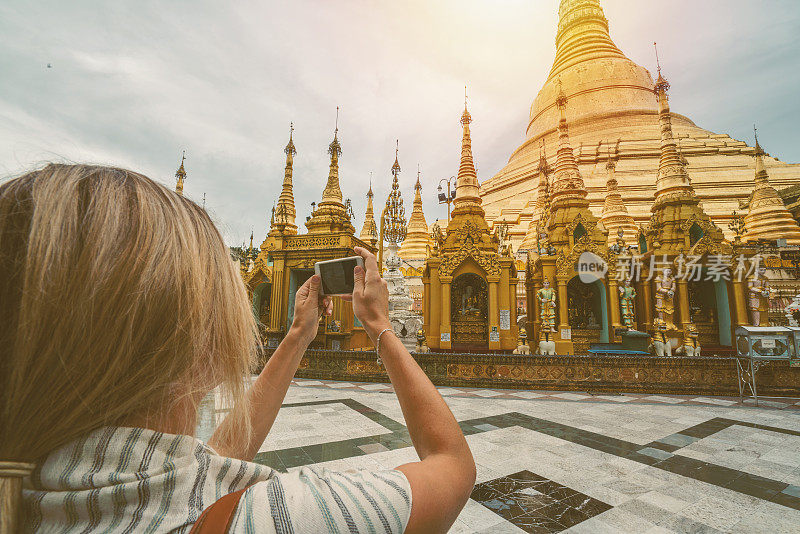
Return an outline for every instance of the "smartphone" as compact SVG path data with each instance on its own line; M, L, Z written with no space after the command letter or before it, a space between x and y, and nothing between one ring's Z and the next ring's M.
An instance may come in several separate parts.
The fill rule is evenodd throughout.
M354 287L354 269L357 265L363 267L363 259L359 256L355 256L339 259L317 262L314 267L315 273L321 277L323 294L327 296L346 295L352 294Z

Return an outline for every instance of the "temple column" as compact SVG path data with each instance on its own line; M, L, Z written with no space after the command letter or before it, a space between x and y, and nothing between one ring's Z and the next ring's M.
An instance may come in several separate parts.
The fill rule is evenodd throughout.
M500 350L501 346L499 339L499 296L498 292L500 277L496 276L497 277L487 277L489 293L489 304L488 308L489 318L488 322L490 335L489 346L489 350ZM498 336L497 342L491 339L491 332L496 332Z
M451 287L452 277L441 277L441 300L440 341L439 345L441 349L449 349L452 347L451 334L451 325L450 321L451 315Z
M618 281L609 276L608 285L610 309L610 324L611 326L609 334L609 338L612 342L616 339L615 334L617 328L622 328L618 286Z
M272 272L273 276L271 290L270 313L270 319L268 327L269 331L274 332L278 332L283 324L283 311L285 307L286 296L284 293L284 280L285 276L284 269L284 261L281 259L276 259L272 267Z
M735 279L732 283L733 288L734 306L735 315L734 320L735 326L745 326L749 325L749 321L747 305L747 297L746 280L743 278L737 281Z
M685 325L691 322L688 293L688 282L684 279L676 280L678 304L681 325L685 330ZM673 314L673 323L675 322Z
M428 346L434 348L440 347L440 329L441 323L440 319L441 305L441 284L438 273L438 265L431 263L430 272L428 300L426 307L428 315L424 318L427 320L428 328L426 331Z
M641 275L642 305L640 308L642 313L640 321L641 329L645 331L649 330L652 326L653 313L652 284L653 281L647 279L647 273L642 273Z
M567 280L559 278L557 279L558 293L558 302L559 314L558 318L559 326L559 330L570 327L568 320L568 312L567 303L568 299L567 294Z
M500 334L500 342L503 349L511 349L516 348L516 339L511 340L513 328L512 320L511 299L512 291L510 281L510 266L504 266L501 272L499 291L499 313L507 312L509 319L508 329L504 330L501 323ZM498 314L498 323L500 316Z

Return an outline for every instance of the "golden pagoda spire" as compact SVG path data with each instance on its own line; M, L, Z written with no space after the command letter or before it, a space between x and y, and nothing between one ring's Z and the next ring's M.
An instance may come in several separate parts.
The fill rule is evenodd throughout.
M551 169L547 162L544 143L542 139L538 169L539 177L536 200L534 206L533 216L530 222L524 238L519 247L520 250L534 250L541 230L546 227L549 216L550 206L549 177Z
M626 242L633 245L636 241L638 233L638 229L633 218L628 212L618 188L618 183L615 176L616 161L612 160L610 146L608 150L606 167L607 171L606 194L601 216L599 220L608 232L608 243L612 244L616 241L620 228L623 232L622 235Z
M293 123L290 123L290 136L289 141L284 150L286 157L285 173L281 192L278 200L276 214L276 223L271 230L293 235L297 234L297 227L295 222L296 212L293 195L293 157L297 154L293 141Z
M775 189L770 185L768 176L763 159L766 154L758 142L757 131L754 125L755 141L755 186L750 198L748 211L744 218L744 234L741 240L748 242L763 239L773 240L785 238L788 244L796 245L800 243L800 227L793 218Z
M370 186L367 195L367 205L364 224L359 237L363 241L369 243L374 247L377 243L378 239L378 234L377 227L374 216L373 200L374 196L372 189L372 172L370 172Z
M184 167L185 155L185 151L183 151L180 165L175 175L177 179L175 190L176 193L182 196L183 194L184 184L187 174Z
M667 93L670 85L661 73L660 63L657 58L658 66L658 76L653 90L658 100L661 137L661 153L656 183L655 200L651 207L652 215L646 231L649 236L649 243L658 243L658 247L653 246L653 254L680 254L696 244L700 239L719 244L724 242L724 235L703 210L691 184L685 164L678 151L671 124L671 115ZM685 227L686 222L695 220L689 228Z
M337 105L335 136L328 148L330 163L328 179L320 202L310 219L305 223L310 233L328 233L338 231L344 231L353 235L355 231L342 199L342 193L340 188L338 160L342 152L338 137L338 115L339 109Z
M657 58L658 66L658 77L655 84L654 91L657 96L659 108L659 119L661 134L661 155L656 183L655 206L663 202L680 202L684 201L697 202L695 194L690 182L684 162L678 152L672 129L668 95L667 95L670 85L661 73L660 63ZM657 56L657 47L655 42L656 52Z
M418 170L417 179L415 185L415 194L412 211L408 223L406 236L398 253L401 258L405 260L422 260L426 259L428 246L432 244L427 223L423 211L423 204L421 196L421 190L420 171L418 165Z
M578 167L577 162L570 144L566 114L566 105L568 100L559 81L559 94L556 102L559 109L560 117L558 128L559 142L554 172L554 178L551 194L554 207L567 203L580 207L588 207L587 193L583 179Z
M466 86L465 89L465 107L460 120L463 129L461 158L456 185L456 196L454 202L456 211L461 207L472 206L480 206L481 202L479 194L479 185L472 155L470 131L469 125L472 121L471 116L467 108Z
M619 50L612 40L609 33L609 25L598 0L562 0L559 9L559 20L556 38L556 55L548 78L552 78L568 68L583 61L605 58L625 58L624 54Z
M338 139L338 118L339 108L337 105L336 120L336 125L334 138L329 147L327 152L331 155L328 180L323 193L322 202L329 201L342 203L342 195L339 182L338 169L338 159L342 152Z

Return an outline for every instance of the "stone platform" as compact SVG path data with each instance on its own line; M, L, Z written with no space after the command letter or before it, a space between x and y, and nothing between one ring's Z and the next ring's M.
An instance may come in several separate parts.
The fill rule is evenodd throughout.
M414 354L414 358L437 386L459 386L485 388L526 389L546 389L570 391L619 392L650 394L716 395L739 395L735 358L717 357L688 358L684 357L659 358L650 357L494 355L443 353ZM308 350L302 360L296 376L302 378L375 382L387 382L388 378L383 368L377 364L375 352ZM757 375L759 396L800 396L800 368L790 368L787 362L771 362L760 369Z
M584 391L560 392L446 387L439 390L461 426L477 463L477 485L450 533L607 533L630 532L673 533L686 532L795 533L800 522L800 412L799 397L753 407L732 398L664 395L592 395ZM294 471L303 466L336 470L392 468L418 459L390 383L295 379L270 433L259 450L256 461L282 471ZM209 418L219 420L227 411L218 398Z

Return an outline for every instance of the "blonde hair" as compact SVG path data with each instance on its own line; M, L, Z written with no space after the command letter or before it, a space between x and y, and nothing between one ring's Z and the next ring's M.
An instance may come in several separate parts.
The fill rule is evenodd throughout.
M0 429L0 461L35 463L53 450L99 427L166 417L172 408L220 384L234 407L227 429L249 437L250 426L244 385L257 355L257 328L243 284L220 234L204 209L142 175L124 169L84 165L53 164L0 185ZM14 485L0 485L0 513L8 519L7 508L15 506Z

